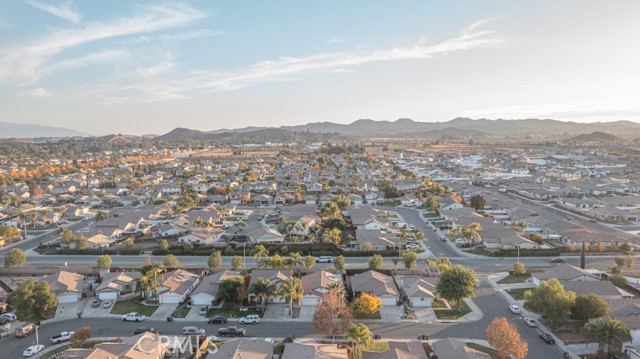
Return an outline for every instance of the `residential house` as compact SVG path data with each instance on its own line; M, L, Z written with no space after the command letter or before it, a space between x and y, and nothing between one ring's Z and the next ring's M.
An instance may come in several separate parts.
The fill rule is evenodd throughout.
M342 284L342 277L333 273L322 270L305 275L301 278L304 294L302 301L302 305L316 305L329 290L330 285L335 284Z
M139 359L164 359L165 355L172 352L172 347L179 348L185 348L186 337L172 337L172 341L161 340L160 335L149 332L145 332L131 337L122 337L120 342L106 342L97 344L92 348L87 349L75 348L67 349L60 354L56 359L107 359L116 358Z
M562 282L573 281L581 282L594 281L601 281L599 277L584 269L574 266L570 264L564 263L544 272L536 272L532 274L532 283L538 286L543 281L555 278Z
M215 302L218 292L219 285L222 281L233 278L237 278L244 279L244 276L237 272L225 270L210 275L203 278L201 282L193 291L190 296L192 305L211 305Z
M363 293L368 293L373 295L379 297L384 305L396 305L400 299L400 294L393 278L384 274L370 270L369 271L351 276L350 279L351 288L354 294L354 297L357 297Z
M270 280L273 285L279 288L282 282L286 279L292 276L293 273L292 270L264 270L253 270L251 274L251 278L249 283L249 287L259 279L264 278ZM249 302L260 304L260 299L251 292L248 296ZM271 298L270 297L269 302L281 303L285 303L285 300L279 296L275 296Z
M370 243L372 250L376 251L392 249L397 248L399 245L400 238L395 235L395 233L388 232L384 232L380 230L356 230L356 239L358 243L360 250L362 250L365 244Z
M103 277L101 282L95 290L96 296L102 300L113 300L126 298L136 294L138 281L141 276L141 272L112 272L114 273L109 273Z
M625 345L629 348L634 355L640 357L640 304L636 303L631 303L621 308L613 310L607 315L609 317L620 320L628 327L632 338L631 342Z
M64 271L58 271L41 279L42 281L46 281L57 298L59 304L66 303L79 302L82 298L84 283L84 276L76 273Z
M463 341L456 339L449 338L445 339L442 339L432 344L431 347L433 351L433 354L439 358L448 359L491 359L490 355L468 347L466 345Z
M243 338L240 339L229 341L219 346L218 350L214 352L210 352L204 359L272 359L274 355L273 356L274 344L258 338L248 339Z
M158 299L160 304L176 304L184 302L188 295L193 291L200 281L200 277L197 275L181 269L178 269L164 274L160 281L158 289Z
M436 296L435 294L436 288L434 284L429 282L427 278L420 276L395 276L395 279L398 284L398 286L403 294L408 300L411 307L415 308L426 307L431 307Z
M116 239L102 234L97 234L88 238L87 239L87 244L89 249L96 249L107 248L112 246L116 243ZM71 243L72 247L75 243Z
M284 242L284 235L274 229L261 227L251 231L247 234L249 238L252 243L260 244L265 243L280 243Z
M290 234L300 236L308 237L310 233L313 226L322 222L318 216L303 216L296 222L294 226L290 232Z
M337 344L325 344L313 343L307 342L309 343L286 343L284 349L283 353L280 359L348 359L348 348L339 348Z
M178 238L178 243L188 243L206 245L210 245L219 240L224 233L224 230L217 228L206 230L197 230L190 233L182 236Z
M379 352L372 352L364 351L362 354L362 359L425 359L429 358L421 342L417 341L388 341L389 350ZM447 359L450 357L440 357L439 358Z

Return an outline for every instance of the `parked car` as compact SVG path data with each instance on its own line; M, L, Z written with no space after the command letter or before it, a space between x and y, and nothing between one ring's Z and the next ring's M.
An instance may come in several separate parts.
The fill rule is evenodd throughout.
M334 259L332 256L320 256L316 258L316 263L332 263Z
M476 244L471 247L473 249L485 249L487 248L485 244L483 243L478 243L480 244Z
M194 326L186 326L188 327L183 327L182 330L183 335L205 335L205 330L201 328L198 328Z
M209 307L201 307L199 310L199 315L204 316L207 314L208 308Z
M260 319L258 315L248 315L243 317L242 317L239 319L239 323L242 324L255 324L260 323Z
M26 357L30 357L44 350L44 345L33 345L24 350L23 352L23 356Z
M131 321L140 322L145 320L146 318L146 316L142 314L140 314L136 312L131 312L133 313L129 313L122 316L122 320L125 321Z
M100 307L102 301L99 299L94 299L91 304L91 307L96 308Z
M227 317L221 316L216 316L214 317L209 319L208 322L210 324L223 324L227 323Z
M534 319L530 318L525 318L523 319L526 324L531 327L537 327L537 323Z
M231 326L233 327L221 328L218 331L218 335L223 336L233 336L242 337L246 335L246 331L242 328L237 328L239 327Z
M410 224L409 227L413 229L414 227L415 229L415 224Z
M13 313L5 313L0 316L5 319L6 319L6 321L12 322L17 319L17 316Z
M472 244L470 243L459 243L455 245L457 246L457 247L462 249L467 248L471 248L472 246Z
M514 305L509 305L509 308L512 313L519 314L521 313L521 311L519 307L520 306Z
M555 344L555 339L548 333L541 331L540 331L539 335L540 337L545 343L550 344Z
M103 308L110 308L113 304L113 300L105 300L103 303Z
M139 327L135 329L134 334L135 335L147 332L150 332L156 334L160 334L160 331L152 327Z
M415 250L420 249L420 246L417 244L412 244L414 243L405 245L405 249Z
M565 259L562 257L558 257L553 259L552 258L551 263L565 263Z
M52 337L51 336L51 340L52 344L54 344L70 340L71 336L75 333L72 331L70 332L62 332L59 334Z
M23 338L31 334L36 332L38 326L32 323L26 323L21 326L15 329L15 336L19 338Z

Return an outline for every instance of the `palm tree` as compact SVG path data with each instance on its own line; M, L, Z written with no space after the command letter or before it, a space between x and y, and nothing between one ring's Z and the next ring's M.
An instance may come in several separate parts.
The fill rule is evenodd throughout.
M344 296L346 293L344 286L339 282L332 282L327 286L328 291L335 291L342 296Z
M264 312L265 305L269 298L273 296L276 292L277 288L269 279L263 278L259 278L256 282L252 283L249 288L249 292L256 295L256 296L260 297L261 302L262 312Z
M303 299L303 288L302 283L300 279L295 277L289 277L283 281L277 292L278 296L279 295L287 301L289 305L289 315L292 316L293 302Z
M617 319L607 317L603 317L588 323L582 328L582 333L587 336L597 341L600 349L604 349L607 354L607 357L609 357L610 346L619 341L624 343L632 340L629 328L627 327L625 323Z
M368 328L364 323L353 323L348 326L345 334L346 338L351 339L355 344L354 352L356 353L355 357L360 357L358 353L360 349L360 343L368 344L372 342L373 338L372 334Z
M304 266L304 260L300 254L301 253L296 252L294 252L290 254L289 264L293 267L294 271L295 271L298 265L303 266Z
M144 265L138 269L142 274L139 281L143 286L147 295L147 298L156 296L159 285L159 280L165 271L165 267L161 264L152 262Z
M261 260L262 257L267 257L269 256L269 252L262 244L254 246L249 254L254 257L256 261L257 268L259 269L261 265L262 261Z

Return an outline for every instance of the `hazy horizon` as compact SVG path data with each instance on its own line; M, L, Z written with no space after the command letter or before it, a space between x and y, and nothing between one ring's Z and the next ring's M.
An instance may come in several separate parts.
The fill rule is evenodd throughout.
M404 1L392 3L373 1L302 3L293 1L248 3L187 1L159 4L154 1L100 2L25 0L0 3L0 84L3 112L1 122L46 125L73 129L95 135L112 133L163 134L178 126L206 131L225 128L294 126L314 122L351 123L361 118L387 122L406 117L418 122L445 122L457 117L518 119L535 118L579 122L607 122L621 120L640 122L640 81L630 79L633 73L640 73L640 21L640 1L497 1L486 3L463 1Z

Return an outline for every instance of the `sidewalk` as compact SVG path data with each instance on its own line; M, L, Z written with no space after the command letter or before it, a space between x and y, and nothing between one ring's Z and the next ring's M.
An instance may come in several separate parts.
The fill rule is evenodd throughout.
M469 299L465 299L465 302L469 307L472 311L469 313L457 319L452 319L440 320L438 319L434 322L439 323L471 323L476 322L482 319L484 315L481 309L477 306L473 300Z

